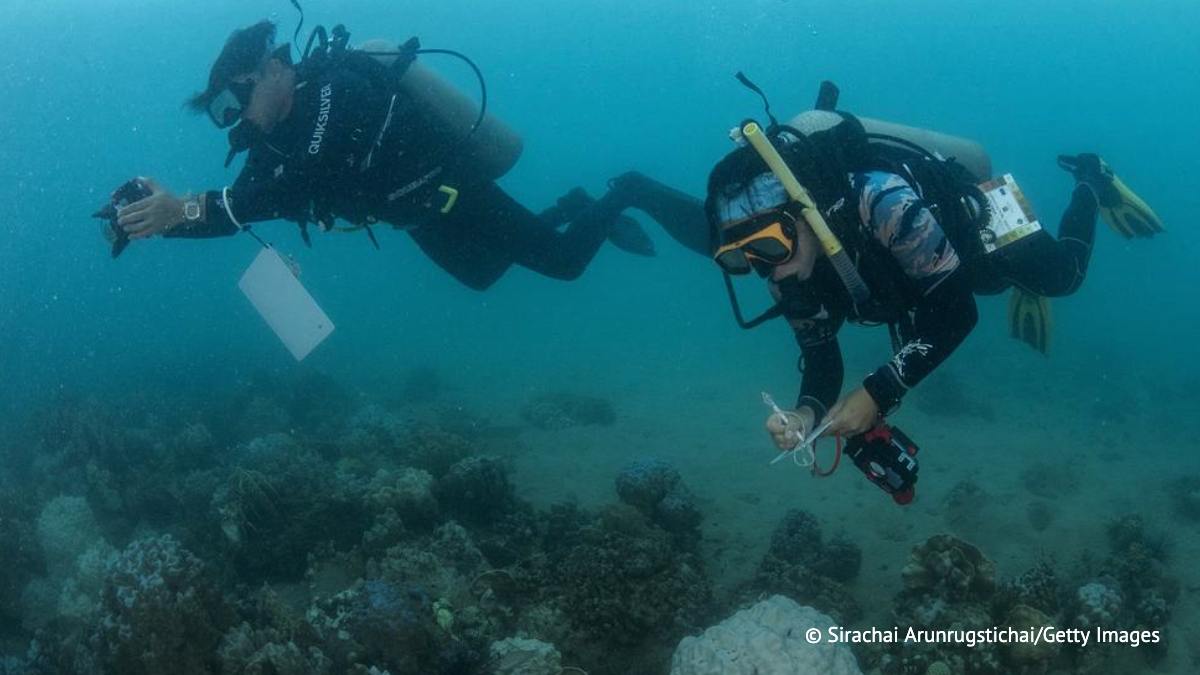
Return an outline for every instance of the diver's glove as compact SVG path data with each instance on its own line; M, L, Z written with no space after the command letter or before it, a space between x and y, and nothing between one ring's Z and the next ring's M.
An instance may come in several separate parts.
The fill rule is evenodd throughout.
M1150 207L1121 181L1103 159L1092 153L1083 153L1075 156L1063 155L1058 156L1058 165L1073 175L1079 184L1086 186L1096 197L1101 216L1110 227L1125 238L1143 237L1148 238L1164 231L1162 222Z

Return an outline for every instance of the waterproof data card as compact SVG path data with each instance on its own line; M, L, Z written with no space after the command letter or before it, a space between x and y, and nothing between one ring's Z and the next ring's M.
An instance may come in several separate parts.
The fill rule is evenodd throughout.
M1041 228L1028 201L1010 173L984 183L978 185L989 204L991 215L988 226L981 231L981 237L986 252L990 253L1032 234Z
M298 361L303 359L335 329L333 323L303 286L286 262L274 249L264 248L243 275L239 283L239 287L274 332Z

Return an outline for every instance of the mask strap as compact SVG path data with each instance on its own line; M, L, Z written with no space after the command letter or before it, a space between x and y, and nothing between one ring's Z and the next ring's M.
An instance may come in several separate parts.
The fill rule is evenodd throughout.
M740 307L730 273L722 271L727 292L735 318L742 329L752 329L783 314L784 310L782 303L778 302L774 304L763 313L750 321L746 321L743 316Z

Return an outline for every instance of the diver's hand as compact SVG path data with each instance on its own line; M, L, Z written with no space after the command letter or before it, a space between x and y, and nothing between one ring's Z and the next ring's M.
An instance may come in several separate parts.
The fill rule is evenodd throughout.
M118 225L124 229L131 239L140 239L150 237L172 228L185 220L184 215L183 200L174 196L153 179L144 177L138 178L151 191L150 195L121 209L117 218Z
M782 417L776 413L771 413L766 422L766 428L776 446L782 451L789 451L795 448L812 427L815 420L815 414L813 410L805 405L794 411L785 411Z
M878 423L880 415L879 407L871 396L864 388L860 387L852 392L833 406L828 413L825 419L832 422L822 436L833 436L850 437L866 432L872 428Z

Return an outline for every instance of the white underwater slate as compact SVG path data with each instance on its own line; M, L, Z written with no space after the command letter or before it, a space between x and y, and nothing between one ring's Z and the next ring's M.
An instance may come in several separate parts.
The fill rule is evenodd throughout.
M265 321L297 361L302 360L334 330L334 324L307 291L282 257L273 248L264 248L245 272L239 282L239 287Z

